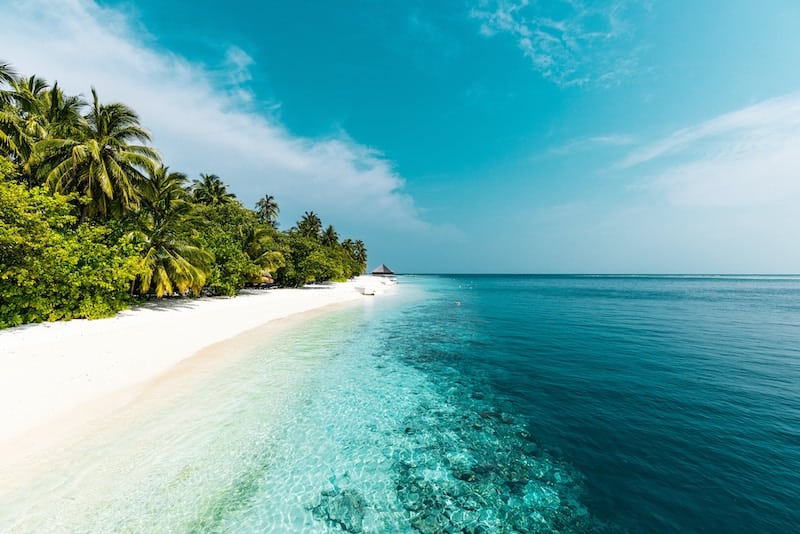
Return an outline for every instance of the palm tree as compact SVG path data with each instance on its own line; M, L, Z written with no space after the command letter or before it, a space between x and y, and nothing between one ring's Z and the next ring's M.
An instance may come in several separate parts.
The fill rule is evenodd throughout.
M66 96L56 82L51 89L40 96L40 108L39 113L48 137L61 138L68 138L79 134L84 120L81 113L83 109L87 104L80 96Z
M198 294L204 285L209 273L210 265L213 259L211 254L188 242L180 236L181 219L191 207L187 204L183 204L172 209L161 217L145 216L141 218L138 229L131 234L131 239L144 245L140 266L143 272L138 278L139 291L142 295L152 291L158 298L177 292L182 294L190 290L194 294Z
M24 103L25 108L22 112L24 137L20 143L20 159L23 166L23 174L29 186L38 185L43 177L37 177L36 161L31 158L36 143L50 138L55 139L70 139L79 138L87 128L87 122L81 113L87 104L83 99L77 96L66 96L56 82L49 90L42 90L31 76L26 84L18 101Z
M243 249L251 260L269 274L273 273L279 268L285 265L285 258L279 244L274 240L273 234L276 232L262 226L251 226L246 232L243 239Z
M354 252L355 250L354 259L360 264L362 268L362 272L366 270L367 262L367 253L365 245L362 240L356 240L354 244Z
M48 88L47 81L34 75L27 77L20 77L11 82L11 88L8 92L9 99L13 102L16 118L16 122L13 133L18 151L17 155L21 163L27 163L33 151L33 147L36 142L47 137L47 130L45 126L45 118L43 112L43 100Z
M256 203L256 213L257 217L260 222L268 224L274 228L277 228L277 217L280 211L280 209L277 202L273 196L267 194Z
M333 226L329 225L321 235L321 244L328 247L334 247L338 245L338 241L339 237Z
M296 229L301 236L319 241L322 230L322 223L320 218L312 211L310 212L305 212L301 219L298 221Z
M22 134L22 130L19 118L14 109L9 105L3 105L0 109L0 150L0 154L6 156L13 161L18 161L20 157L20 151L18 147L18 140Z
M211 254L199 248L185 238L184 226L192 206L182 199L186 194L183 188L186 178L182 173L169 173L168 168L163 166L151 173L141 188L142 208L136 220L136 229L129 234L129 240L142 245L142 254L140 262L141 273L133 284L138 284L140 294L154 293L158 298L177 292L182 294L188 291L198 294L207 280L212 260Z
M13 81L17 79L17 74L13 68L10 63L7 63L3 61L0 61L0 85L5 84L12 85Z
M11 90L4 88L4 86L11 88L18 79L18 75L11 65L0 60L0 110L11 105L12 100L11 95Z
M31 159L35 143L48 138L71 138L80 134L80 126L85 122L81 112L86 103L77 96L66 96L56 83L49 89L45 80L36 76L24 77L17 77L6 64L0 64L0 88L4 84L8 85L8 89L0 90L0 148L5 149L6 155L16 163L30 187L36 184Z
M152 171L146 180L141 184L140 189L143 209L155 213L165 213L169 211L175 202L185 200L187 196L187 192L184 186L188 180L185 174L178 172L169 172L169 168L165 166L162 166Z
M45 177L45 181L52 190L63 193L78 192L89 201L82 206L81 222L90 214L105 216L113 209L122 212L136 209L139 205L139 196L137 188L146 178L142 171L154 171L161 159L153 148L133 142L146 142L150 140L149 133L140 126L138 115L131 109L122 103L101 104L96 91L92 88L93 101L89 112L80 125L75 125L75 137L49 138L36 143L31 163Z
M200 180L194 180L192 184L192 191L193 199L199 203L211 206L215 206L229 203L235 201L235 195L227 191L227 187L222 181L219 176L212 174L204 174L200 173Z
M11 159L19 164L24 163L30 155L35 139L31 134L41 134L34 119L38 117L38 110L36 105L38 94L47 88L47 83L43 80L34 76L27 78L18 77L11 69L9 65L4 63L0 67L0 81L9 88L0 91L0 146Z

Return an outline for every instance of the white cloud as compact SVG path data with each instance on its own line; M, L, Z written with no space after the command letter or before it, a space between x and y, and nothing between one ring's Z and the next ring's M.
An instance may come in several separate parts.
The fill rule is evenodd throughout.
M100 7L91 0L63 0L59 2L34 1L0 3L0 18L3 22L2 55L22 73L39 75L59 83L67 92L88 94L90 84L96 86L102 101L122 101L134 108L153 135L153 142L171 168L195 176L200 172L217 173L245 203L250 204L268 192L280 201L286 227L304 210L315 210L327 221L349 230L366 230L375 237L383 227L388 231L418 231L430 228L419 217L412 198L403 192L404 180L378 151L355 142L344 133L323 140L293 136L270 113L256 114L246 104L252 96L247 85L255 61L243 50L231 46L221 60L224 71L222 75L212 66L200 65L153 46L150 35L145 42L137 22L112 9Z
M638 65L639 48L630 44L634 30L628 19L628 11L634 6L648 7L638 0L617 0L610 2L587 2L580 0L556 0L552 2L539 2L494 0L490 2L485 1L471 11L470 16L481 21L479 32L488 38L502 33L512 36L523 54L544 77L562 87L592 85L611 88L634 73Z
M650 178L640 187L663 194L674 204L689 206L747 206L784 204L800 200L800 100L800 93L767 100L678 131L634 151L616 166L620 169L641 168L649 170Z

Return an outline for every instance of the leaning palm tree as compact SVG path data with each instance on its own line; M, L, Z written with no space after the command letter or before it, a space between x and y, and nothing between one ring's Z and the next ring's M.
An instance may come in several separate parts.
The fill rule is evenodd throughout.
M68 138L48 138L35 144L31 167L43 176L46 183L53 191L64 193L77 192L86 199L81 212L81 222L91 214L105 216L112 210L123 212L136 209L139 205L138 185L145 180L145 171L154 171L160 160L158 153L152 148L135 142L145 143L150 140L149 133L140 126L138 116L133 110L121 103L101 104L94 88L92 88L93 101L90 110L82 124L76 126L75 136Z
M219 176L212 174L204 174L200 173L200 180L194 180L191 187L193 198L196 202L211 206L216 206L233 202L235 201L235 195L227 191L227 187L222 181Z
M257 201L255 210L257 217L260 222L268 224L276 229L277 226L277 217L280 211L278 204L274 197L268 194L261 199Z
M329 225L321 235L321 244L328 247L334 247L338 245L338 241L339 237L333 226Z

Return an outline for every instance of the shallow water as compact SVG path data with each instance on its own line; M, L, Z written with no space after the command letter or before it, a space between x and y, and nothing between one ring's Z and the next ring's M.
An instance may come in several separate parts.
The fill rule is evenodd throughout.
M0 531L27 532L427 532L448 531L485 532L796 531L800 522L800 295L799 278L584 277L457 277L402 277L399 295L373 299L314 316L310 321L272 325L205 354L185 370L146 390L141 399L57 453L40 459L45 471L1 497Z

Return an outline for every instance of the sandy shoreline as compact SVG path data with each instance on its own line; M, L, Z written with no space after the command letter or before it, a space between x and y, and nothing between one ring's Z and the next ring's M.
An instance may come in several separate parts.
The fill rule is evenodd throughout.
M211 298L175 301L155 302L107 319L34 324L0 331L0 447L12 444L15 440L48 424L58 422L59 417L94 401L156 378L204 348L233 337L274 320L332 305L366 298L356 288L366 284L363 278L358 281L297 289L247 291L235 298Z

